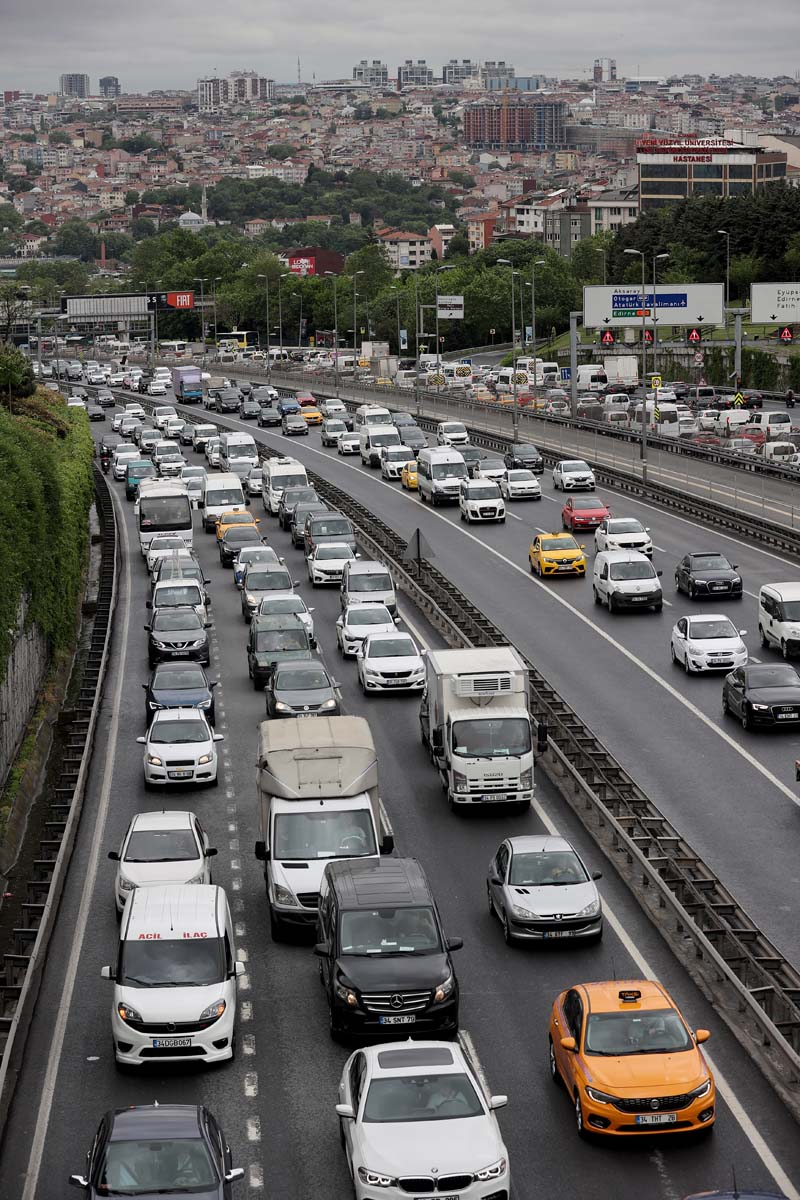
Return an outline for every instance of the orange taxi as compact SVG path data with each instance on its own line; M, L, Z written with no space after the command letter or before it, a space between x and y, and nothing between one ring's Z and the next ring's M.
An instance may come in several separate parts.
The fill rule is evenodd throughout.
M416 458L405 462L401 470L401 482L402 488L409 490L418 490L418 479L417 472L418 466Z
M563 1082L572 1101L578 1133L582 1136L592 1133L621 1136L628 1134L661 1134L711 1129L715 1120L715 1083L699 1045L710 1037L709 1030L690 1030L676 1005L662 985L650 979L577 984L557 996L552 1007L549 1029L549 1063L552 1080Z
M220 542L229 527L240 525L258 525L260 521L245 509L235 509L230 511L222 513L215 523L216 541Z
M300 410L300 414L305 420L308 425L321 425L323 421L323 416L317 405L303 405Z

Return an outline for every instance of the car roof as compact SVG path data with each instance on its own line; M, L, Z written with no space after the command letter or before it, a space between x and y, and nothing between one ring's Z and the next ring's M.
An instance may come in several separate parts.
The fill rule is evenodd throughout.
M696 614L687 614L685 617L693 623L711 622L724 620L729 622L730 618L726 614L718 613L712 613L704 612Z
M413 643L413 639L410 633L403 630L395 630L387 632L378 632L368 635L366 640L370 642L376 642L394 640L398 638L406 638Z
M784 583L771 583L762 587L762 592L768 594L777 596L780 600L787 600L800 599L800 583L792 582Z
M267 615L257 614L253 617L252 626L258 631L269 631L290 628L306 629L305 625L296 613Z
M607 561L611 563L628 562L639 562L643 561L650 562L650 558L637 550L625 549L615 549L599 552L598 559L601 553Z
M430 1041L419 1041L412 1044L401 1044L397 1046L378 1045L367 1048L366 1052L369 1058L373 1077L388 1076L393 1077L416 1073L421 1068L436 1068L437 1073L464 1073L465 1064L460 1047L451 1043Z
M330 550L341 550L344 557L352 557L352 549L348 543L340 542L323 542L314 547L314 553L325 550L326 555L330 556Z
M156 710L153 714L151 728L154 724L169 721L205 721L205 716L200 710L194 707L176 707L172 708Z
M433 900L426 876L419 862L412 858L385 858L364 860L345 860L329 863L325 869L330 885L336 890L341 906L348 909L372 908L383 905L433 904Z
M126 906L122 936L124 940L137 940L140 932L158 933L163 940L181 940L184 934L204 933L213 937L221 936L219 909L224 906L224 891L216 884L196 884L188 885L166 884L134 889Z
M584 991L591 1012L639 1011L661 1009L665 1007L676 1008L673 1001L661 984L654 980L638 979L617 980L582 983L573 986ZM637 991L642 994L634 1002L622 1000L621 993Z
M383 610L387 616L387 623L393 622L391 615L383 602L363 602L361 603L354 603L346 605L344 612L344 622L347 624L353 624L357 625L361 623L357 619L358 614L367 611Z
M356 574L364 574L387 573L388 568L381 562L377 560L355 560L348 569L349 576Z
M507 839L513 853L550 853L575 850L573 846L565 839L559 836L543 835L517 835Z
M155 1104L151 1106L139 1106L116 1110L111 1115L111 1141L141 1141L197 1138L200 1132L202 1106L171 1104Z
M196 815L192 812L187 810L162 810L158 812L147 813L143 812L135 814L131 822L131 830L143 831L160 830L170 830L191 828Z

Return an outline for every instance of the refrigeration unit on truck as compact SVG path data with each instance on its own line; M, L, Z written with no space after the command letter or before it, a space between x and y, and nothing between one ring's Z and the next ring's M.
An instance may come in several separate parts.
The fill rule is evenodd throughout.
M318 894L326 863L340 859L375 858L392 852L395 840L379 795L377 760L374 742L366 719L353 716L314 717L262 722L259 728L257 786L260 820L260 838L255 847L256 857L263 862L272 936L277 941L291 932L313 929L317 919Z
M533 794L533 755L528 672L516 649L507 647L429 651L426 657L426 683L420 710L421 737L439 773L451 807L493 804L513 805L521 812L529 807Z
M180 366L172 368L171 376L173 389L176 401L187 404L200 403L203 398L202 377L200 368L192 366Z

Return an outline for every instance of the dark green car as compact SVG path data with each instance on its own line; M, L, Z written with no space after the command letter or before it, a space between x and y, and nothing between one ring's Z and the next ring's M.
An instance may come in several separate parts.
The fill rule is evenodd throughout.
M154 464L148 460L132 460L127 466L125 481L125 494L127 500L135 500L137 495L139 482L146 478L158 478L158 472Z
M247 648L248 672L256 691L263 688L274 665L279 662L306 661L313 659L310 637L307 628L295 613L272 616L255 616L250 624Z

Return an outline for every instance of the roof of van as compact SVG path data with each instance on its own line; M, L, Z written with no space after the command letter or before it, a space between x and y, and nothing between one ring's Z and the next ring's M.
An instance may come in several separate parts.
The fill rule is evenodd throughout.
M348 575L361 574L370 574L379 573L384 574L388 573L388 568L381 562L377 560L353 560L348 565Z
M646 555L636 550L619 549L600 551L595 558L596 563L601 557L610 563L625 562L638 562L642 561L651 562L650 558Z
M159 885L134 889L127 906L121 936L126 940L182 940L186 937L220 937L219 910L224 894L219 886L209 884Z
M347 860L327 864L326 871L331 887L335 889L342 907L350 909L362 909L391 905L432 903L432 895L424 872L419 862L412 858L384 858L364 860Z
M206 490L214 490L220 488L226 488L236 484L241 485L241 478L236 474L231 472L225 473L215 473L207 475Z
M782 600L793 600L800 599L800 583L796 582L785 582L783 583L771 583L762 587L761 592L771 594L776 596Z

